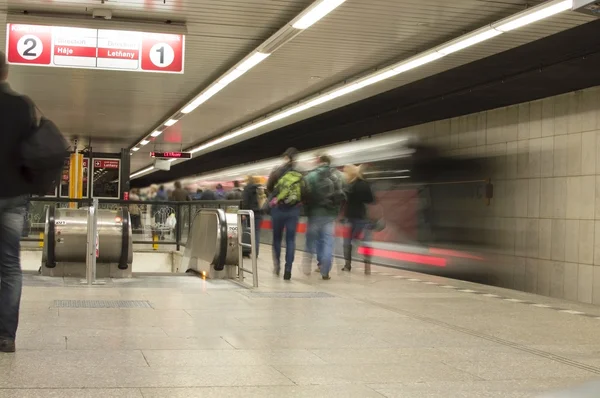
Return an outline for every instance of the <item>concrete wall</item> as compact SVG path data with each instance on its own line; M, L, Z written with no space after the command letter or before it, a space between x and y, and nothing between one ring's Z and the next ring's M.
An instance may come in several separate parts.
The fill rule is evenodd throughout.
M495 188L495 198L479 220L487 232L489 242L498 244L497 253L504 260L494 266L493 273L500 285L507 287L559 298L582 302L600 304L600 86L541 100L426 124L404 130L417 133L424 141L437 144L454 154L473 154L498 156L491 178Z

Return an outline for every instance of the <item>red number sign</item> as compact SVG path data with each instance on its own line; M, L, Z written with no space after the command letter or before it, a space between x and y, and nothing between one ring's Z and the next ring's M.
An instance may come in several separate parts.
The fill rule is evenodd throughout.
M50 65L52 54L52 27L14 24L8 24L7 56L9 63L22 64L45 65Z
M182 35L144 33L142 40L142 56L141 69L147 71L183 72L183 60L184 38Z

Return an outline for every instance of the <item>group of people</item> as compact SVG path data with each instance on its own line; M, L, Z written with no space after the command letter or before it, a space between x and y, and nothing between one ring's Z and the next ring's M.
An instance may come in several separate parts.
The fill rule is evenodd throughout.
M333 261L336 221L340 216L348 222L350 231L344 240L345 271L352 271L352 241L362 236L364 240L368 239L371 221L368 216L367 205L374 203L374 197L368 182L363 179L360 166L350 165L346 166L343 173L332 166L332 159L325 153L317 155L315 169L305 174L298 170L296 163L298 151L291 147L283 154L283 164L275 169L269 177L266 188L268 196L266 205L260 207L257 200L253 200L257 184L249 183L244 192L244 206L260 215L266 210L271 215L273 235L273 253L274 273L279 276L281 271L281 256L283 235L285 230L286 242L286 251L284 263L284 280L290 280L295 256L296 234L302 206L308 219L306 238L306 248L307 254L303 267L306 274L311 272L313 257L316 253L317 269L324 280L329 280ZM370 273L370 260L367 256L365 260L365 273Z

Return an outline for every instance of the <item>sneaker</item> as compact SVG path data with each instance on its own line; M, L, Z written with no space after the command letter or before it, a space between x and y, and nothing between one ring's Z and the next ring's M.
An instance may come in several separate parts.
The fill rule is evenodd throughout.
M278 266L274 266L273 271L273 273L277 276L281 275L280 274L280 267Z
M0 352L9 353L14 353L16 349L15 346L15 341L11 339L7 339L4 338L0 339Z
M284 271L284 280L288 280L288 282L291 278L291 272L286 271L285 273Z
M321 268L321 264L319 263L318 262L317 267L314 272L319 273L320 273Z
M324 280L329 280L332 278L328 275L323 275L322 278Z
M351 270L351 266L344 266L342 269L342 271L346 271L350 272Z

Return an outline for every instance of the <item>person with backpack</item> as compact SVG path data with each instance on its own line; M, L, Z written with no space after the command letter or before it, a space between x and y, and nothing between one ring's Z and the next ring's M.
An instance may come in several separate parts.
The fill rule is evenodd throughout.
M363 235L362 242L368 242L370 238L369 220L367 216L367 205L374 204L374 197L370 186L368 182L364 180L360 166L349 165L344 168L347 184L346 190L347 198L344 209L344 216L348 223L350 230L348 235L344 237L344 252L345 264L343 271L351 271L352 255L353 251L352 242ZM365 255L365 274L370 274L371 268L370 257Z
M226 200L242 200L243 196L243 190L241 189L240 182L236 180L233 183L234 188L226 194Z
M283 155L284 163L273 171L269 177L267 184L267 191L269 194L269 206L272 220L273 240L273 251L274 273L279 277L280 271L281 244L284 229L286 233L286 252L285 261L284 280L290 280L295 253L295 246L296 232L300 214L300 207L302 203L303 175L295 169L295 162L298 152L295 148L289 148Z
M306 249L308 253L307 262L304 266L306 275L310 273L312 257L316 250L317 258L320 263L320 272L324 280L329 280L333 259L333 253L335 241L335 222L345 198L344 187L344 177L339 171L331 166L331 159L327 154L322 154L317 157L318 166L305 177L305 182L307 194L306 211L309 220L306 241Z
M29 195L43 195L55 189L59 182L67 151L67 144L57 127L50 121L43 117L38 120L34 103L29 99L14 92L7 83L8 73L8 66L4 52L0 52L0 171L0 184L2 188L0 192L0 273L1 277L0 296L0 352L15 352L15 342L18 326L22 284L22 273L20 261L20 240L24 225L24 218Z
M260 243L260 235L262 219L262 206L261 202L263 202L262 195L263 195L261 187L257 182L255 176L247 176L247 184L242 193L242 210L250 210L254 212L255 226L255 238L256 236L255 247L256 255L258 258Z

